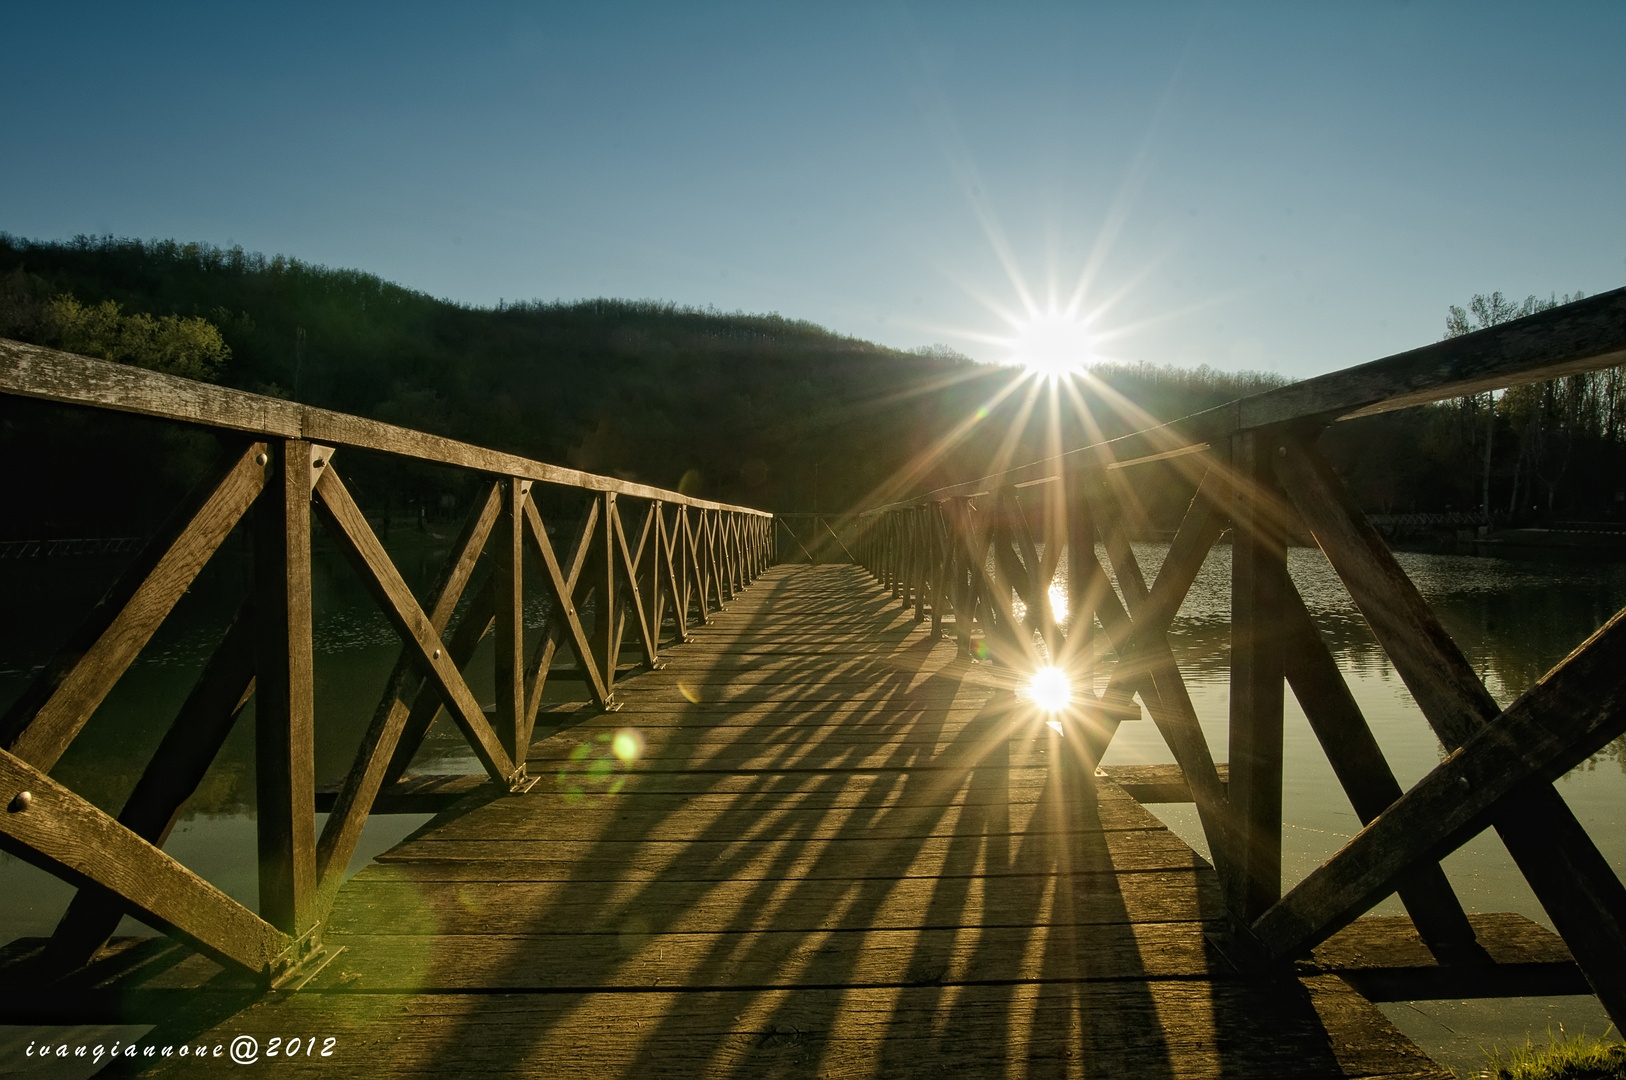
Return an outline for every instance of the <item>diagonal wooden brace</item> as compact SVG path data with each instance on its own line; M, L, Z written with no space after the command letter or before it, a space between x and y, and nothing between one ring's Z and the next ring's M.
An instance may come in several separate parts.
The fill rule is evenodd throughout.
M318 912L325 912L331 905L377 795L389 777L388 772L404 731L410 730L415 692L422 684L412 657L416 650L404 647L354 758L317 845L317 868L319 883ZM429 620L437 635L442 636L474 571L476 563L498 517L500 488L494 484L484 501L475 505L432 589ZM405 751L409 760L425 732L419 729ZM458 661L455 640L447 645L455 664L461 669L467 660Z
M609 691L595 659L590 639L580 620L574 597L575 581L584 564L597 515L593 510L583 530L572 572L569 578L562 572L543 523L534 502L526 501L525 513L531 539L542 559L546 573L543 580L554 610L568 629L576 659L588 680L589 692L601 707L609 704ZM589 504L596 508L599 502L594 500Z
M118 896L138 917L189 944L217 962L258 975L265 974L292 939L91 804L9 752L0 750L0 848L80 887L100 887Z
M75 631L63 651L53 659L0 720L0 745L48 773L264 487L269 471L266 443L253 443L211 482L203 483L168 531L150 545Z
M1340 671L1296 589L1290 583L1284 607L1284 674L1363 826L1370 823L1403 794ZM1424 943L1441 963L1479 963L1489 959L1476 942L1475 932L1440 865L1420 862L1396 887Z
M193 795L221 748L251 694L254 682L254 615L251 601L241 607L121 810L118 823L161 849L187 800ZM84 966L113 933L124 913L124 905L107 890L86 888L77 894L60 921L42 958L48 968L63 971Z
M1393 891L1400 877L1422 860L1437 861L1483 829L1489 819L1520 809L1518 798L1533 789L1550 789L1551 782L1626 730L1626 613L1625 609L1519 699L1374 820L1346 846L1256 921L1254 931L1275 957L1291 956L1316 945ZM1578 960L1592 947L1608 942L1569 942Z
M517 783L523 764L512 762L440 638L333 469L327 467L315 489L327 519L345 553L409 649L416 649L414 660L427 675L490 776L502 784Z
M1305 440L1281 436L1274 469L1431 725L1448 749L1461 746L1501 711L1462 654L1324 459ZM1626 1024L1626 890L1560 796L1550 786L1532 785L1511 797L1494 821L1499 834L1615 1021Z

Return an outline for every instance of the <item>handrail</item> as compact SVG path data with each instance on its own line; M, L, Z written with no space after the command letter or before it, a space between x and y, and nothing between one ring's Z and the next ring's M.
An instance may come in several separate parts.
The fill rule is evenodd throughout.
M913 498L864 509L863 514L894 510L925 500L984 495L1000 487L1021 487L1050 482L1071 469L1116 469L1202 452L1237 435L1264 428L1298 425L1313 427L1485 391L1512 387L1626 363L1626 288L1621 288L1492 327L1252 395L1169 422L962 483L937 488Z
M754 579L772 561L773 514L556 466L376 421L22 343L0 339L0 393L239 432L213 470L0 719L0 847L81 887L42 956L59 973L87 963L128 911L224 964L275 986L300 984L333 958L319 932L374 804L409 802L413 784L401 778L441 708L451 716L497 791L528 791L527 755L549 673L565 651L594 704L612 711L627 636L645 668ZM253 556L253 585L116 819L48 774L230 533L246 520ZM311 586L312 516L319 518L402 640L402 652L319 837L315 831L315 692ZM421 605L340 478L347 448L361 448L484 473L488 477L425 604ZM256 700L255 755L260 904L258 915L190 872L161 848L251 696ZM579 491L586 502L567 547L556 548L535 496L538 483ZM471 692L465 671L486 635L494 635L496 705L489 716ZM548 617L539 639L525 630L526 551L543 567L530 584L547 601ZM489 551L490 572L476 583L476 567ZM623 513L624 499L643 504L637 516Z
M61 403L96 407L270 437L373 450L534 481L605 492L709 510L724 510L768 518L767 511L694 498L676 492L549 464L370 419L6 339L0 337L0 392Z

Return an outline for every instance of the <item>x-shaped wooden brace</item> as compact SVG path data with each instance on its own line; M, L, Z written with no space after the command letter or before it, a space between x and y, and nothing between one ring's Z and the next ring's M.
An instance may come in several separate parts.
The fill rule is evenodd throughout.
M1549 781L1626 727L1620 615L1505 711L1501 710L1331 469L1305 439L1281 437L1275 472L1436 732L1454 755L1364 829L1351 844L1262 915L1254 927L1268 949L1285 956L1316 944L1392 890L1402 873L1424 858L1435 861L1477 831L1478 823L1493 824L1616 1023L1626 1021L1626 890ZM1438 816L1426 821L1417 816L1419 806Z
M59 965L81 964L105 939L125 909L222 963L274 979L298 960L299 943L188 870L160 849L182 804L196 788L245 701L253 680L252 608L239 613L116 820L46 775L265 486L270 470L267 444L254 442L196 490L89 615L0 722L5 741L0 760L0 841L6 849L82 888L60 926L50 956Z

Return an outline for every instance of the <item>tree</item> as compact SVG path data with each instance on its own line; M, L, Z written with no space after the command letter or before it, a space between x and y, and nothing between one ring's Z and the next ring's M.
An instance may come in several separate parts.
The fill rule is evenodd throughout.
M1521 304L1510 301L1498 290L1489 295L1474 294L1467 309L1454 305L1448 306L1445 338L1461 336L1584 298L1584 293L1578 290L1574 295L1565 294L1561 300L1551 295L1545 302L1530 294ZM1496 408L1494 391L1485 393L1486 427L1481 508L1488 526L1491 515L1490 491ZM1521 452L1515 470L1513 498L1516 504L1510 507L1510 512L1516 508L1519 468L1524 459L1524 444L1521 439ZM1462 400L1464 407L1478 409L1479 395L1473 395ZM1556 483L1556 477L1549 489L1549 506Z

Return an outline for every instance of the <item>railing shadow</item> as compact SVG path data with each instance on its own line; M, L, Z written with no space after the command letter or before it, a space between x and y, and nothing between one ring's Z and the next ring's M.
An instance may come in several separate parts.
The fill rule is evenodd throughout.
M524 1009L524 1023L497 1025L472 1012L439 1040L447 1048L476 1045L491 1066L519 1069L552 1046L576 1045L592 1015L608 1028L638 1023L637 1052L602 1061L606 1073L729 1075L856 1069L904 1076L945 1055L984 1076L1053 1065L1083 1054L1089 1073L1172 1076L1193 1038L1218 1038L1218 1064L1228 1035L1211 1033L1227 1003L1206 1000L1208 984L1230 970L1204 942L1201 928L1219 917L1217 891L1188 885L1185 910L1158 893L1176 882L1168 867L1138 868L1123 838L1138 833L1113 801L1104 820L1091 778L1063 741L980 682L977 669L903 619L880 591L861 586L817 604L829 638L831 606L843 609L842 622L873 634L904 630L870 654L807 654L771 669L791 690L749 692L764 683L725 683L732 697L781 693L786 700L757 702L742 725L732 702L670 703L683 720L709 722L709 739L666 738L648 726L649 756L625 794L667 805L722 804L675 852L667 814L629 813L579 845L563 810L557 837L570 837L570 869L545 903L500 920L522 947L482 963L451 918L404 990L545 991ZM781 575L756 584L766 596L755 619L727 630L737 640L768 629L777 605L815 600L799 576ZM712 664L712 674L752 672L738 655L686 661L681 649L670 654L673 669ZM444 873L428 848L423 843L391 862L407 873ZM1324 1036L1289 1040L1306 1063L1330 1064ZM545 742L532 751L533 766L559 764ZM588 911L598 913L583 934L567 933ZM631 702L621 718L634 725L642 705Z

